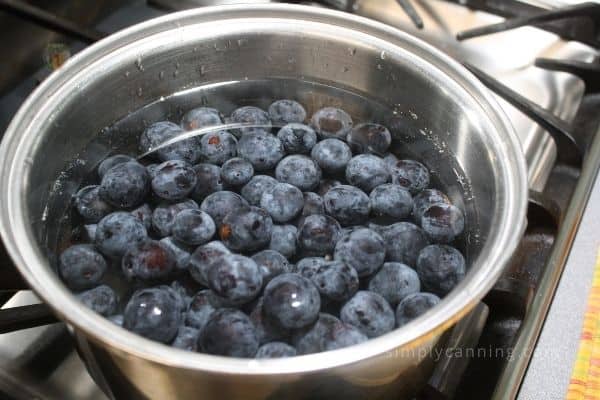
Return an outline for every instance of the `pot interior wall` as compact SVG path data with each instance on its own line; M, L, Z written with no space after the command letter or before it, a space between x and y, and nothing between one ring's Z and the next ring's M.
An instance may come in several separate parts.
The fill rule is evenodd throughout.
M26 200L33 229L38 234L39 244L51 257L67 243L60 240L71 226L70 197L87 178L98 162L111 152L127 149L134 152L138 136L147 124L168 118L176 122L184 111L199 105L217 106L226 114L239 105L252 104L266 107L272 99L292 97L304 103L309 114L323 105L339 105L351 114L355 122L374 121L386 124L394 136L392 151L400 157L411 157L423 162L432 170L436 180L466 213L467 231L462 239L463 249L471 261L478 255L496 221L503 182L498 172L498 160L489 146L494 127L486 118L481 118L482 109L473 99L455 94L460 83L443 80L441 70L425 70L425 61L387 41L368 41L358 32L330 26L313 31L296 29L294 23L261 22L251 21L222 29L219 23L198 25L155 34L96 60L64 86L65 95L60 107L49 111L48 119L39 135L40 142L31 152L32 166L29 170Z

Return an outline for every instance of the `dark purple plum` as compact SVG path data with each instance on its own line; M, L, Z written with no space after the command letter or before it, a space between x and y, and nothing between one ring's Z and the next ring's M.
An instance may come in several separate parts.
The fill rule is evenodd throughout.
M430 244L426 234L421 228L409 222L400 222L381 228L381 235L384 239L386 250L386 257L388 261L400 262L412 267L416 267L416 262L420 251L426 246Z
M299 226L298 231L297 243L300 251L307 256L324 256L332 253L340 236L341 227L337 221L331 217L324 215L311 215L304 218Z
M407 218L411 213L413 206L413 200L410 192L401 185L393 184L385 184L375 187L370 194L370 204L373 215L385 221L390 221L397 222Z
M345 140L347 135L352 128L353 124L352 118L344 111L338 108L332 107L325 107L315 112L311 118L311 124L319 135L323 138L336 138Z
M383 297L376 293L368 291L359 291L343 306L340 312L340 316L342 321L355 327L368 337L372 338L380 336L392 330L395 324L395 318L394 311Z
M191 110L185 113L182 118L180 124L183 129L188 131L222 124L222 117L218 110L208 107L199 107Z
M324 206L326 213L334 218L343 226L362 224L367 221L370 211L370 206L369 197L361 190L353 186L347 185L340 185L331 189L324 195L323 200Z
M179 212L175 217L173 221L172 232L174 238L179 241L188 245L200 245L206 243L215 235L216 227L214 222L208 213L195 209L187 209Z
M286 343L282 342L269 342L259 347L257 352L255 358L260 359L265 359L280 358L291 357L296 356L297 353L295 348Z
M304 155L292 155L284 158L280 161L275 170L276 178L281 182L293 185L304 191L309 191L317 187L321 178L321 170L314 160Z
M198 247L191 255L188 267L191 277L197 282L204 286L208 286L208 273L213 263L220 260L221 257L230 253L229 249L220 241L213 241Z
M367 341L368 337L357 328L352 325L339 321L333 324L326 334L324 344L324 351L328 351L335 350L347 347Z
M396 307L406 296L416 293L420 291L420 282L419 277L416 271L404 264L395 262L389 262L383 264L382 268L370 279L368 286L369 290L382 296L392 307Z
M98 249L106 256L112 258L121 258L130 247L145 241L147 238L147 231L143 224L139 219L127 212L114 212L104 217L98 224L95 236L95 243Z
M197 343L200 332L199 330L191 327L183 325L179 327L178 332L175 338L171 344L172 347L184 350L191 351L197 351Z
M174 123L166 121L161 121L151 125L142 133L139 143L139 150L143 153L155 148L164 143L184 133L183 129L178 125ZM201 150L198 139L194 137L189 139L181 140L163 148L157 151L158 158L162 161L175 160L180 160L185 161L191 164L195 164L200 158L201 154Z
M240 193L245 200L251 205L256 206L260 206L260 201L263 193L269 190L279 182L276 179L270 176L266 175L254 175L247 184L242 187Z
M99 190L99 194L102 199L113 206L121 208L130 208L141 204L145 200L150 188L150 177L145 167L135 161L115 165L115 166L108 170L102 178Z
M264 209L252 207L235 210L227 214L219 228L219 235L222 241L229 249L240 252L257 250L265 247L270 243L273 224L271 217Z
M223 164L221 168L221 177L226 184L236 187L242 186L249 182L254 174L254 169L251 163L243 158L236 157L230 159Z
M296 332L293 336L292 340L298 354L301 355L311 354L325 351L325 344L326 338L336 325L342 322L332 315L325 313L320 313L316 322Z
M279 275L269 282L264 291L263 310L266 316L276 322L279 326L289 329L295 329L302 328L311 324L317 319L321 304L319 293L314 284L309 280L297 274L288 273Z
M303 194L304 200L304 204L301 215L304 216L319 214L324 214L325 210L322 197L316 193L312 192L304 192Z
M186 313L185 322L186 325L197 329L201 331L218 307L214 298L214 293L210 290L202 290L193 297Z
M290 221L301 212L304 205L304 197L301 191L295 186L285 183L278 183L263 193L261 197L260 206L269 213L274 222L283 223Z
M233 111L230 117L230 123L241 123L267 125L264 127L248 127L231 130L238 138L243 137L243 135L252 134L256 134L265 135L269 134L270 126L272 124L268 113L258 107L250 106L244 106Z
M74 197L74 203L78 212L87 223L96 223L105 216L112 212L112 206L105 201L100 196L100 187L97 185L90 185L92 186L87 186L79 190Z
M256 171L265 171L270 170L275 167L280 160L285 156L285 151L282 142L275 136L268 134L261 134L254 133L250 134L246 134L238 141L237 150L239 156L249 161L253 166Z
M263 285L265 285L275 277L283 273L290 273L290 266L288 260L280 253L274 250L267 249L254 254L251 258L255 261L259 268L262 275Z
M72 289L77 290L89 289L98 285L107 270L107 263L103 256L91 244L78 244L69 247L61 253L59 260L59 273L66 285Z
M289 154L308 154L315 145L317 141L317 135L311 127L300 123L289 123L283 127L278 131L277 136L283 144L285 151Z
M317 163L324 173L331 174L338 174L344 172L348 163L352 157L352 152L349 146L343 141L338 139L330 138L321 141L314 146L311 152L311 156Z
M455 248L445 245L429 245L421 250L417 259L416 269L424 288L428 291L441 296L448 294L464 277L466 272L466 264L463 255Z
M371 154L361 154L354 157L348 162L345 173L346 179L350 184L359 188L368 193L376 187L390 181L390 174L386 165L382 158Z
M396 323L399 328L416 318L424 314L440 302L440 297L430 293L420 292L407 296L401 301L396 310Z
M220 165L229 159L236 156L237 152L237 140L232 134L226 131L219 131L205 134L200 139L200 149L201 159L205 162Z
M296 248L297 228L293 225L273 225L270 243L269 244L269 249L274 250L280 253L288 259L292 257L296 254Z
M124 163L134 161L135 163L136 159L128 155L120 154L116 154L105 159L100 163L97 169L99 177L102 178L108 170L116 165Z
M154 210L152 216L152 227L159 237L163 238L171 235L174 220L176 215L180 212L186 209L198 209L197 203L192 200L187 200L173 204L159 204Z
M398 160L394 166L390 168L393 183L398 184L404 187L414 195L418 193L429 186L430 180L429 170L422 164L414 160Z
M295 267L295 271L294 272L299 274L308 279L312 279L320 268L325 265L331 263L322 257L307 257L298 261Z
M353 296L357 291L359 286L359 279L355 269L340 261L332 261L321 265L315 272L311 279L319 291L322 297L333 301L342 302L347 300Z
M196 174L191 165L184 161L178 160L167 161L159 165L151 182L152 188L155 194L159 197L168 201L176 201L185 199L196 187L197 179Z
M213 193L206 197L199 208L210 215L218 228L221 225L226 215L234 211L240 211L248 208L248 204L245 199L236 193L229 191L222 191Z
M250 313L250 318L256 329L257 336L260 344L264 344L269 342L283 340L289 336L290 332L286 329L283 328L265 315L263 306L264 302L264 298L260 297L256 302Z
M153 211L151 207L147 204L143 204L130 212L130 213L141 221L147 230L150 230L152 226L152 217Z
M125 307L123 327L128 330L150 339L164 343L170 343L175 337L181 324L182 315L179 307L175 295L164 287L152 287L138 290L132 296Z
M274 102L269 106L268 113L270 118L273 123L278 124L301 123L306 119L307 114L303 106L296 101L287 99L282 99Z
M443 203L439 203L433 205L426 209L421 218L421 225L424 230L432 241L439 243L450 243L463 232L465 224L464 215L460 209L454 205Z
M382 155L386 153L391 143L391 135L389 131L385 126L375 123L361 123L361 124L354 126L347 136L347 141L354 153L370 153L378 155Z
M259 346L256 330L251 320L241 311L226 308L215 311L201 332L198 343L201 351L210 354L242 358L253 358Z
M451 204L450 200L444 193L439 190L435 189L424 189L418 194L413 198L413 215L416 221L421 221L421 218L424 212L431 206L438 203Z
M262 271L253 259L239 255L232 254L228 254L219 258L218 262L213 263L209 268L207 277L209 287L219 296L225 299L232 304L238 305L247 303L255 298L261 290L263 281Z
M219 191L224 190L224 183L221 177L221 168L217 165L205 163L201 163L194 166L193 168L196 174L196 178L197 182L195 187L190 196L195 200L199 202L203 200L209 195Z
M385 259L386 252L384 239L376 232L367 228L360 228L350 232L342 237L336 244L334 256L335 259L341 261L355 269L359 277L366 277L371 275L381 267Z
M139 152L144 153L156 147L162 143L165 142L181 132L182 130L177 124L167 121L160 121L148 126L141 135L139 139Z
M126 278L130 279L138 279L148 281L163 279L167 278L173 272L175 265L175 256L165 245L158 241L152 240L148 240L140 243L130 245L127 251L122 258L122 270Z
M112 288L106 285L101 285L77 294L76 297L87 307L99 314L105 317L108 317L116 313L118 304L118 297Z

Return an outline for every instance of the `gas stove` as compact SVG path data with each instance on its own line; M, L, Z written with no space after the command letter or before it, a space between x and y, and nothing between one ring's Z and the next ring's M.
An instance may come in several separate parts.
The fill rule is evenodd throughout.
M546 330L541 341L537 343L553 299L560 304L562 288L557 288L600 165L600 117L596 111L600 103L600 68L596 52L600 45L600 5L553 0L451 0L324 0L301 3L338 9L378 20L414 34L463 63L495 93L519 136L529 168L530 196L527 231L503 276L482 302L446 336L444 347L435 353L437 366L419 398L437 400L467 399L560 398L565 394L545 388L536 393L526 382L536 382L536 368L543 368L543 351L548 341ZM269 1L146 0L97 2L92 10L70 1L58 1L49 6L42 2L0 1L0 21L5 22L6 37L21 38L26 34L36 39L19 42L12 67L3 67L0 83L0 131L4 130L14 113L30 91L64 58L108 34L133 24L168 12L209 5ZM90 377L77 355L66 326L56 322L30 291L18 290L22 283L0 280L0 380L0 399L107 399ZM572 274L565 274L561 287L566 285ZM587 292L576 293L584 304ZM0 279L3 264L0 252ZM563 369L570 371L570 360Z

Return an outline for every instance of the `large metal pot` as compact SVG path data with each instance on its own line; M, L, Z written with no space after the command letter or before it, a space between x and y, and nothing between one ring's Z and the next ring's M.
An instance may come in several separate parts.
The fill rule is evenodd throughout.
M31 287L73 330L81 354L98 383L115 398L242 399L283 398L360 398L393 393L395 399L410 395L426 376L433 359L428 354L442 334L474 306L496 281L524 231L527 187L525 162L511 125L487 90L461 66L423 42L388 26L348 14L298 6L217 7L178 13L137 25L99 42L72 59L35 91L16 115L4 137L0 151L0 226L3 241L13 260ZM58 279L53 266L56 230L65 214L54 210L68 208L68 198L76 188L75 180L61 180L66 162L77 157L99 131L130 112L160 97L209 82L243 81L269 77L291 78L332 83L389 105L398 113L391 121L394 137L406 144L447 183L452 197L465 209L469 228L464 245L471 267L464 281L434 309L403 328L351 348L288 359L258 361L211 356L180 351L127 332L82 306ZM82 175L95 163L87 149L82 161L69 165L70 176ZM368 117L360 106L348 106L357 119ZM94 153L101 157L109 150L101 146ZM134 131L143 128L134 124L126 128ZM401 153L405 147L398 145L394 148Z

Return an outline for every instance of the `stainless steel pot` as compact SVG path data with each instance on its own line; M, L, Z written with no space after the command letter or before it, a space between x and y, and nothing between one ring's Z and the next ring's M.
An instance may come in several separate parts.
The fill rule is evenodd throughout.
M460 65L419 40L383 24L342 13L291 5L210 7L171 15L131 27L88 48L50 77L34 92L16 115L4 137L0 151L0 230L9 254L31 287L73 330L81 354L98 383L115 398L242 399L285 398L360 398L392 394L396 399L411 395L426 376L433 359L428 354L444 332L470 310L495 282L524 231L527 187L525 162L511 125L486 89ZM464 244L471 267L464 281L434 309L403 328L357 346L336 351L279 360L243 360L183 352L129 333L82 306L58 279L52 264L52 233L61 221L50 211L68 207L68 197L77 188L60 179L67 161L77 157L102 128L157 98L207 83L259 79L267 77L289 78L332 83L391 106L396 115L391 122L395 139L410 145L444 182L455 182L446 188L466 211L469 230ZM87 152L83 162L71 163L69 171L75 175L93 164ZM360 106L349 106L356 119L368 117ZM142 129L134 124L129 129Z

